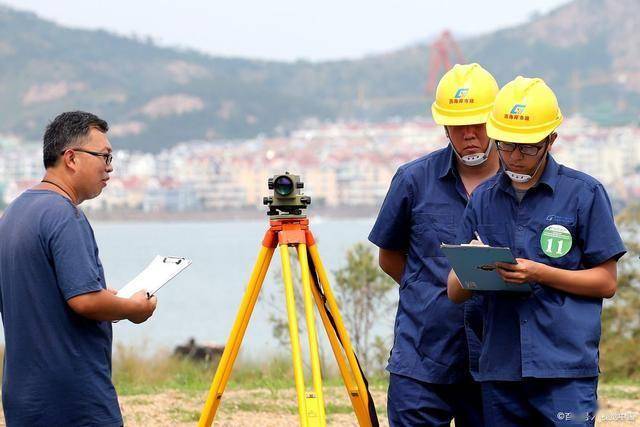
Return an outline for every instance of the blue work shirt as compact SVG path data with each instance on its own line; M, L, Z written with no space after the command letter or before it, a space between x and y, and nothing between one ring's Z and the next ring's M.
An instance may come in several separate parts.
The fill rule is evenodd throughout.
M110 322L90 320L75 313L67 303L70 298L105 288L105 279L92 229L83 213L66 198L48 190L27 190L7 208L0 220L0 305L5 337L5 344L2 397L6 422L10 426L121 426L122 419L115 390L111 381L111 360L112 332Z
M455 234L468 200L464 186L456 170L452 148L448 146L400 167L393 179L374 226L368 239L380 248L406 252L407 258L399 289L399 300L394 330L394 342L387 370L392 373L406 376L429 383L448 384L466 381L469 376L467 343L465 336L462 306L454 304L447 298L446 283L450 265L440 249L440 243L452 243L455 239Z
M597 180L585 174L560 165L549 155L545 169L538 183L526 193L519 204L510 178L503 171L477 188L467 207L457 239L457 243L465 243L472 239L476 230L484 242L492 246L510 247L515 257L532 260L565 270L578 270L591 268L612 259L617 259L625 253L625 248L615 225L611 205L605 189ZM517 381L524 377L547 378L569 378L598 376L598 350L601 328L602 299L578 296L536 283L531 283L532 292L525 295L507 292L477 292L482 298L484 331L479 357L479 372L476 378L481 381ZM572 247L566 255L555 258L546 255L541 244L541 233L549 225L561 225L571 233Z

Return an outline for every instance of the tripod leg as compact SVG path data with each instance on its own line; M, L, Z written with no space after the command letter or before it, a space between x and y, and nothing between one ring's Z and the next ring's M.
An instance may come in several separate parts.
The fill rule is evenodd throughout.
M343 348L332 324L326 309L324 300L316 288L312 286L313 296L326 332L339 369L356 415L361 426L367 425L363 420L368 420L367 412L360 397L360 394L344 353Z
M329 284L328 278L312 235L310 231L308 241L312 242L308 248L309 254L313 262L326 298L326 303L333 318L338 336L328 331L333 330L333 326L328 318L324 301L322 301L320 295L314 292L314 296L326 329L344 381L349 393L360 426L372 426L372 418L369 412L369 395L348 333L345 327L334 295ZM350 369L355 379L355 388L351 387L352 381L344 363L343 353L340 344L344 348Z
M211 426L236 358L251 315L259 295L260 290L267 272L274 252L274 248L262 246L252 272L252 274L247 286L232 329L216 371L205 405L198 424L199 427L207 427Z
M289 253L287 244L280 244L280 251L282 266L282 273L285 290L286 304L291 345L292 349L292 357L295 383L297 395L300 421L302 427L310 427L307 418L307 414L303 368L302 363L301 352L295 302L294 289L291 272Z
M315 325L314 306L310 281L310 276L306 244L300 243L298 246L298 255L301 268L301 282L303 293L306 323L307 327L313 388L316 395L307 395L307 415L310 425L319 425L324 426L326 422L325 415L325 410L322 386L322 382L317 333Z

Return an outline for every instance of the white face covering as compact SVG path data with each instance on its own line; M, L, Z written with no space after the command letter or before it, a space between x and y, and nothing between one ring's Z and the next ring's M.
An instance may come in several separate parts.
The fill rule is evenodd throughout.
M521 174L510 171L505 169L505 172L509 177L512 181L520 183L525 183L531 180L535 172L531 175L525 174Z
M513 181L519 183L525 183L530 181L535 175L542 164L544 159L547 154L547 148L545 145L545 153L539 160L535 168L532 173L528 174L522 174L513 172L506 169L505 163L502 158L500 155L502 166L505 172L509 177Z
M468 166L477 166L484 163L488 158L494 144L490 140L487 147L484 153L477 153L461 156L459 154L453 145L454 144L450 141L451 146L458 159L464 164Z
M447 127L445 126L446 135L450 142L451 147L454 152L456 156L464 165L474 167L483 164L487 160L492 149L494 144L492 140L489 140L487 148L484 153L476 153L468 155L462 156L458 153L451 140Z

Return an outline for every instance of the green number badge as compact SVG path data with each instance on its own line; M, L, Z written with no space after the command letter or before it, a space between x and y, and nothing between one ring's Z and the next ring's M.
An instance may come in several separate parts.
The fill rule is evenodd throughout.
M540 241L541 248L546 255L552 258L558 258L564 256L570 251L573 242L572 237L568 229L560 225L550 225L545 228L541 234Z

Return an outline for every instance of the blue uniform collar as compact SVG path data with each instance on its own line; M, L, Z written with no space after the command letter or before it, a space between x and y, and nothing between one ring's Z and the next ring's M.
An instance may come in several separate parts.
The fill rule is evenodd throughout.
M547 156L547 163L539 181L533 188L544 186L548 188L553 193L557 184L559 171L559 165L549 153ZM500 174L498 185L500 189L515 197L515 191L512 185L512 182L503 169Z
M456 178L457 174L457 170L455 160L455 156L451 144L448 144L444 151L446 153L443 157L447 159L447 160L443 162L439 165L440 167L438 178L442 179L450 175Z

